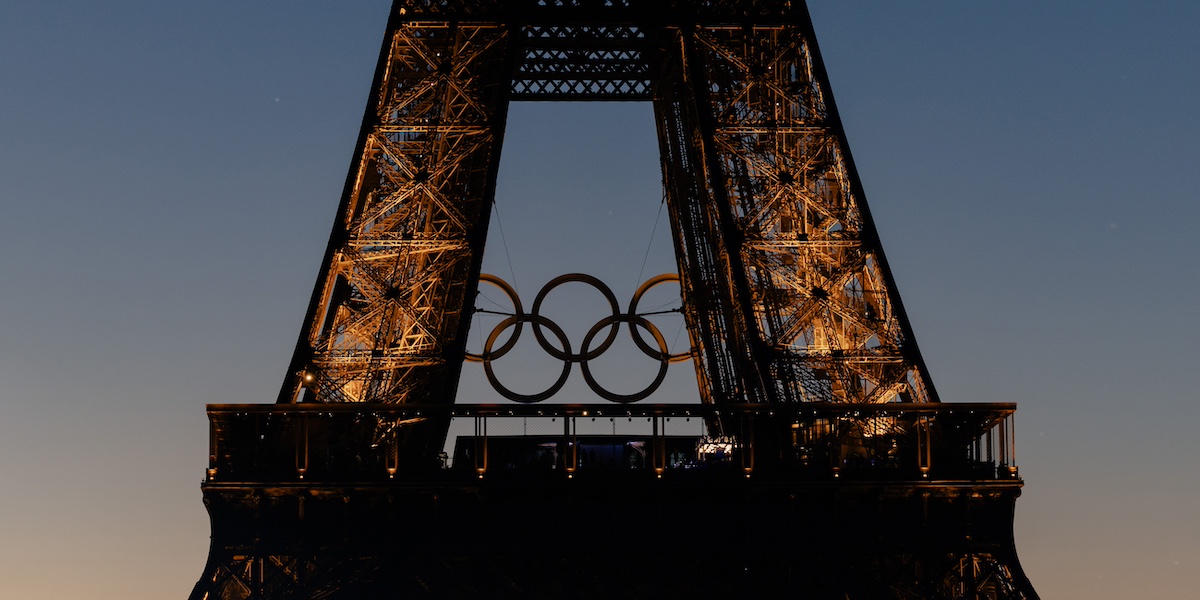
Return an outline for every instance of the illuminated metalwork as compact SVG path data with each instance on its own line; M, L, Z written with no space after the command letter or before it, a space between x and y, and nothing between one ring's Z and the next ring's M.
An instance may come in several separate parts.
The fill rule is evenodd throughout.
M927 402L936 400L888 270L851 161L810 31L798 21L792 24L705 27L673 33L665 67L673 76L664 80L655 103L667 188L684 286L685 312L702 367L704 399L714 402Z
M1014 460L1013 404L942 404L926 373L858 181L804 4L798 0L395 0L348 182L298 343L276 405L210 405L210 458L203 489L213 526L212 549L192 600L283 598L585 598L740 597L1037 599L1015 556L1012 516L1022 485ZM479 273L508 105L513 100L632 100L653 102L685 320L699 383L699 404L686 406L640 404L641 395L606 397L622 405L454 405L463 360L491 361L504 354L525 322L551 356L585 366L627 322L640 350L664 363L675 358L636 309L638 295L671 275L646 282L624 314L608 291L613 311L592 328L578 353L537 307L551 288L565 281L596 282L578 274L550 282L528 314L504 283ZM465 351L474 295L481 281L504 288L515 307L475 358ZM657 552L625 551L654 530ZM680 436L665 431L695 418L695 430ZM612 433L587 432L598 421Z
M626 2L398 2L359 147L333 236L279 402L437 402L452 398L465 348L464 340L491 204L508 99L537 100L590 99L653 100L688 327L696 353L703 402L924 402L936 400L890 276L849 155L803 9L789 2Z
M369 109L357 149L358 163L351 172L303 331L279 401L292 402L303 385L305 402L412 402L452 397L463 355L462 340L470 320L464 309L475 288L495 180L507 103L508 28L496 24L403 23L395 15L376 77L377 94Z

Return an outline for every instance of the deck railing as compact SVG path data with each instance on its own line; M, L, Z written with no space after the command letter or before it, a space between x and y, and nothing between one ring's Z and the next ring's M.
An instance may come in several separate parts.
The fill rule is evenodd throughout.
M383 405L361 404L210 405L210 457L206 481L213 483L244 483L420 481L513 476L567 477L611 475L661 477L736 476L814 480L920 481L925 480L1016 480L1013 422L1016 404L892 404L872 405L817 404L720 406L664 404L604 405ZM406 447L407 433L417 424L441 423L449 433L441 452L415 452Z

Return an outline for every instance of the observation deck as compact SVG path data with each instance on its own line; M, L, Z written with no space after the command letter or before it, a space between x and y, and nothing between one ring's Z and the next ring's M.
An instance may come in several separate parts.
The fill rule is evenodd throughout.
M696 597L765 598L800 589L813 598L891 598L898 582L926 598L975 589L981 598L1011 597L1029 584L1015 556L1012 531L1015 502L1022 485L1013 458L1013 404L751 405L724 406L640 404L470 405L433 406L352 404L210 405L210 460L202 488L213 531L209 563L191 598L202 600L214 584L238 587L239 598L269 598L279 589L300 590L301 597L510 598L651 599ZM401 451L407 426L429 420L449 421L445 450L412 461ZM920 571L931 568L950 574L934 582Z
M809 404L770 406L749 404L725 406L660 404L450 405L314 404L270 405L209 405L210 452L206 486L255 483L386 482L400 475L404 480L455 481L511 476L590 477L616 470L657 479L737 476L790 482L853 481L954 481L1019 483L1013 448L1015 404L890 404L871 405ZM398 447L407 427L428 420L449 421L450 442L439 456L401 457Z

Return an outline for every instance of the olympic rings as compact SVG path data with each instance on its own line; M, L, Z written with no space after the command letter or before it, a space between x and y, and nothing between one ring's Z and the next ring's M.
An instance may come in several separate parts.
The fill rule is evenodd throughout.
M512 301L515 313L519 315L524 314L520 300L515 290L506 282L498 277L488 274L480 274L479 281L489 283L499 288ZM500 349L484 354L489 354L489 359L502 356L512 349L519 337L524 321L518 321L511 338L502 345ZM466 353L465 360L471 362L485 362L484 356Z
M629 315L636 315L638 304L647 291L659 284L666 282L679 282L679 275L669 273L656 276L643 283L635 292L631 300L627 313ZM655 350L648 345L637 331L634 323L630 320L629 327L632 338L639 348L648 355L653 356ZM675 354L667 354L667 360L672 363L681 362L691 358L693 352L689 351ZM667 353L668 349L664 347L662 352ZM647 331L658 332L657 328Z
M569 341L561 328L551 320L539 315L532 314L528 315L514 315L505 319L495 328L489 336L485 349L483 361L486 377L496 391L509 400L522 403L533 403L540 402L556 394L565 384L570 373L571 361L563 360L563 369L557 381L546 390L538 394L526 395L508 389L499 382L493 371L491 358L494 354L487 351L503 330L515 323L518 328L522 322L530 322L549 327L562 344L565 353L570 354ZM517 333L515 331L507 346L509 348L516 343Z
M538 315L543 302L548 294L557 287L565 283L572 282L585 283L595 288L603 294L611 307L613 317L621 316L619 305L613 292L602 282L593 276L577 273L571 273L554 278L543 287L536 296L532 309L532 314ZM614 321L607 337L596 350L589 353L581 351L580 355L573 355L559 352L549 345L542 332L539 323L534 322L534 333L541 347L553 357L563 361L584 362L597 357L609 348L615 340L619 328Z
M586 383L591 390L606 400L617 403L632 403L646 398L659 387L665 378L668 364L686 360L692 356L692 351L671 354L660 330L649 320L636 312L638 304L649 289L664 282L679 281L678 274L665 274L654 277L642 284L632 298L627 312L622 313L612 290L595 277L577 272L554 278L538 292L530 313L525 313L514 289L500 278L486 274L480 274L480 282L495 285L512 301L514 313L501 320L490 333L481 354L466 354L466 360L483 363L487 379L496 391L509 400L521 403L537 403L547 399L560 391L565 384L573 363L579 363ZM522 394L506 388L495 376L491 362L507 354L517 344L524 323L530 323L539 346L551 356L563 362L563 368L557 380L546 390L533 394ZM627 323L635 345L647 356L659 362L659 369L653 382L645 388L632 394L620 394L606 389L595 380L588 363L608 350L614 342L621 323ZM604 296L612 312L593 325L584 337L579 353L573 352L568 338L560 326L539 312L551 290L570 282L589 284ZM494 344L509 327L513 329L511 336L499 346ZM559 348L550 343L542 328L548 328L559 343ZM594 349L590 345L606 327L609 331ZM645 340L639 329L643 329L653 337L656 348Z
M607 400L618 403L632 403L643 399L659 387L664 379L667 371L669 351L659 329L648 320L641 316L629 314L630 315L609 316L604 318L590 329L584 339L581 354L587 354L585 350L595 335L604 327L624 321L629 323L631 331L636 331L635 324L646 328L654 337L660 349L658 353L659 369L655 379L649 386L640 392L626 395L619 394L609 391L598 384L591 375L587 360L581 361L581 368L583 376L589 387L599 395ZM648 356L655 357L651 354L647 353Z

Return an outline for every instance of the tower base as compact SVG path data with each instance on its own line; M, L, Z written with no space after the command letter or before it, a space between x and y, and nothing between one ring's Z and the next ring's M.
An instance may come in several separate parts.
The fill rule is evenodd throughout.
M534 598L558 599L769 598L1037 598L1016 558L1011 529L1019 485L971 482L891 483L798 483L781 480L746 479L736 472L705 472L666 480L616 473L569 479L540 476L490 477L486 480L362 485L261 485L205 484L204 497L213 525L212 550L203 576L192 592L191 599Z

